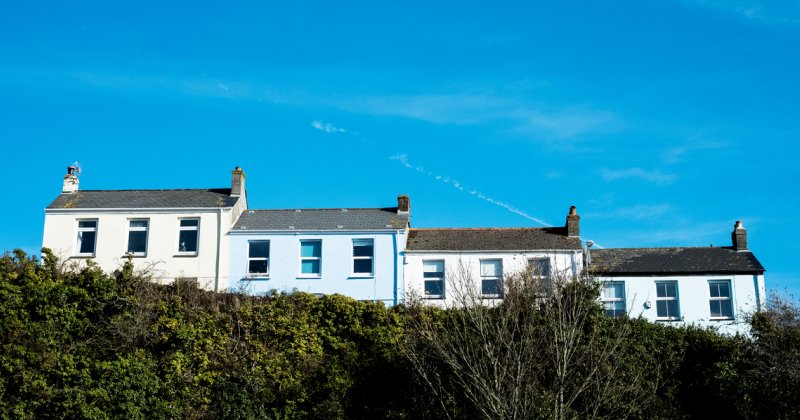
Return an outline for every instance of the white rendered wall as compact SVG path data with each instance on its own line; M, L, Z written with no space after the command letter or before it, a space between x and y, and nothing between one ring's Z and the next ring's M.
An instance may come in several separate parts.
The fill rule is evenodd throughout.
M580 273L583 264L581 250L569 251L557 251L501 252L496 251L468 252L433 252L405 251L405 297L415 296L420 298L424 297L423 261L444 261L445 269L445 295L443 299L423 299L428 303L444 307L450 307L454 305L453 293L448 293L448 279L454 279L458 270L462 266L469 270L476 291L481 291L480 260L502 260L502 267L504 276L525 271L529 258L550 258L551 274L562 274L569 277Z
M406 230L373 232L290 232L252 233L230 232L230 291L252 294L262 294L274 290L281 292L299 291L317 294L341 294L360 300L380 301L388 305L395 305L402 293L402 263L399 252L405 248ZM248 277L248 242L253 240L270 240L269 276ZM322 244L321 251L321 272L319 277L309 277L300 273L300 240L320 240ZM373 239L373 275L353 274L353 239Z
M225 291L228 285L228 238L227 234L232 223L230 209L216 210L172 210L150 211L139 209L128 211L84 211L80 210L66 211L46 210L43 240L43 246L51 249L60 257L80 262L89 258L76 256L78 220L98 220L94 260L105 271L109 272L120 268L126 259L129 219L148 219L147 255L133 257L135 268L152 267L155 279L166 282L178 277L197 278L199 286L213 291L217 280L218 233L220 242L219 275L218 290ZM197 255L188 256L178 255L179 221L183 218L200 218Z
M721 332L729 334L750 332L746 319L758 310L763 309L766 302L766 293L763 275L706 275L684 276L652 276L642 277L624 276L599 278L600 281L624 281L626 309L630 317L641 317L656 322L664 322L678 325L682 323L695 324L704 327L712 326ZM711 320L709 282L714 280L726 280L730 282L733 299L732 303L734 316L734 320ZM676 280L679 310L682 321L661 321L657 320L656 299L656 282Z

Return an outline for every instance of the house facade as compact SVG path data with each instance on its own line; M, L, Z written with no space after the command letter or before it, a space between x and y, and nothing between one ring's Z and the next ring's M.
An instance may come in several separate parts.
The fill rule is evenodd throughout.
M543 276L556 275L572 276L579 274L583 266L583 255L579 231L579 219L574 206L570 210L565 227L539 228L462 228L440 229L410 229L405 254L405 298L420 298L431 304L446 307L457 305L456 288L469 287L485 299L500 299L502 294L502 281L504 276L531 269Z
M342 294L360 300L380 301L388 305L399 304L402 298L403 270L401 254L406 245L410 206L408 196L400 195L397 207L381 208L292 209L284 210L249 210L244 212L230 232L230 291L240 291L252 294L261 294L274 290L282 292L300 291L316 294Z
M194 279L202 287L208 290L226 290L228 286L228 231L247 207L244 172L238 167L232 170L231 188L162 190L79 190L79 178L71 166L63 180L62 193L45 208L43 245L63 258L79 262L92 258L103 270L112 271L120 267L128 257L132 257L137 267L147 267L157 280L166 282L178 278Z
M607 314L615 316L625 313L632 317L641 317L656 322L699 325L705 327L713 327L727 334L748 332L747 318L764 307L766 300L766 293L764 281L764 268L747 246L747 232L740 221L735 224L732 234L732 247L619 248L590 250L590 271L602 282L602 298Z

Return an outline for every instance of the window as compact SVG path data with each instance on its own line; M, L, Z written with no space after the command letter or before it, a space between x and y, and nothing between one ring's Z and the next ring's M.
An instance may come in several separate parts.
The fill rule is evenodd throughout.
M179 241L178 252L184 254L198 254L199 223L199 219L181 219L179 229Z
M617 317L626 314L624 291L624 282L605 282L602 286L602 300L606 315L613 317Z
M677 282L671 281L665 282L656 282L657 296L656 300L657 318L664 320L677 320L680 318L678 302L677 287Z
M305 276L320 276L321 270L321 240L307 240L305 241L301 241L301 274Z
M374 244L372 239L353 239L353 273L359 275L373 275L373 270Z
M531 271L534 276L548 277L550 274L550 259L545 257L540 258L532 258L528 259L528 267Z
M444 261L423 261L424 293L424 297L432 299L444 299Z
M149 221L145 219L146 220L129 220L127 253L134 255L142 256L146 255L147 250L148 232Z
M270 241L251 241L247 244L249 248L248 253L248 276L253 277L266 277L269 273L269 261Z
M480 260L481 274L481 292L484 297L501 297L502 279L502 260Z
M730 283L728 280L715 280L709 282L710 300L710 317L716 319L733 319L732 298Z
M94 256L95 252L97 235L97 230L98 220L79 220L78 223L76 248L78 252L76 253L81 256Z

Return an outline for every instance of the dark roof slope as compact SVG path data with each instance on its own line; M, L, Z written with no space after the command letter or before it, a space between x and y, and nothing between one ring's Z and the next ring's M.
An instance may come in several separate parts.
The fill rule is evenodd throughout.
M232 207L240 197L230 197L230 188L226 189L187 189L165 190L86 190L60 194L47 208L52 209L97 209L120 208L197 208Z
M510 251L533 250L581 250L581 243L579 237L566 237L566 227L552 227L550 228L458 228L410 229L407 244L407 250L412 251L478 251L503 250Z
M684 274L760 274L764 272L764 268L751 251L736 251L730 247L669 247L667 248L623 248L599 249L591 251L591 265L595 273L602 275L618 274L639 275Z
M232 231L288 230L390 230L407 228L409 218L408 214L397 214L397 207L393 208L303 209L271 210L250 210L243 213L234 226Z

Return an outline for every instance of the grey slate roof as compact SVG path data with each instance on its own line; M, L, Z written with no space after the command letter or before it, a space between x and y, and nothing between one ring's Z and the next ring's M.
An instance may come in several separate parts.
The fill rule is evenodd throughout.
M751 251L736 251L731 247L670 247L666 248L616 248L591 250L591 265L596 274L603 275L634 275L689 274L760 274L764 272L764 268Z
M581 250L581 243L578 237L566 237L566 227L552 227L550 228L454 228L410 229L406 247L408 251L475 251L506 250L510 251L533 250Z
M409 218L408 214L397 214L397 207L392 208L304 209L269 210L249 210L244 212L233 227L232 232L239 232L273 230L298 231L311 230L388 230L403 229L407 226Z
M46 209L98 209L121 208L201 208L232 207L240 197L230 197L230 188L225 189L185 189L163 190L80 190L73 193L61 193Z

